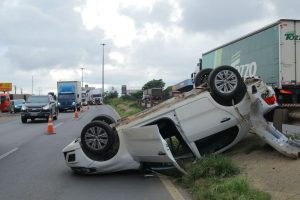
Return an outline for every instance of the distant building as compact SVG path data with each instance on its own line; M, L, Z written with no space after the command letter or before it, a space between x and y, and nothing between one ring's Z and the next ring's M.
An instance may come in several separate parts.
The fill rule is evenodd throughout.
M137 89L130 89L132 90L127 90L126 94L129 95L133 94L141 90Z
M84 87L83 89L82 87L82 90L88 92L93 89L95 89L95 87L90 87L86 84Z

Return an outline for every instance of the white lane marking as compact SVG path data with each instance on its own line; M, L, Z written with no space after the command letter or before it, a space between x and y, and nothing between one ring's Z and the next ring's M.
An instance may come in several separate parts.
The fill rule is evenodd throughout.
M1 155L0 158L0 160L6 157L14 152L18 150L18 148L15 148L10 151L6 153Z
M57 124L53 127L56 128L64 123L61 123L63 122Z

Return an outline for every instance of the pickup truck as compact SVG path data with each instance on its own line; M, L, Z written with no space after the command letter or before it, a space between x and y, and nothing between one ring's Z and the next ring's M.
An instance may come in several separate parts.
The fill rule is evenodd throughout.
M22 123L27 123L27 120L30 119L33 121L37 118L39 118L48 119L50 115L52 116L54 120L57 120L58 116L58 109L57 104L53 96L51 95L42 95L36 96L38 95L33 95L28 97L27 101L23 105L21 109L21 119Z

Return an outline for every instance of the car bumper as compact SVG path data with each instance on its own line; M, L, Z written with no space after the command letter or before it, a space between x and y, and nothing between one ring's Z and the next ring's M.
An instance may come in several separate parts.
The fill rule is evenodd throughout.
M109 173L126 170L134 170L140 168L140 163L134 160L125 147L121 141L118 153L115 156L108 160L103 161L99 161L93 160L86 155L82 149L80 143L80 138L77 138L62 150L65 159L66 165L75 171L82 172L87 174L102 173Z
M50 114L50 111L43 111L39 112L23 112L21 113L21 117L26 118L48 118Z
M74 110L75 108L75 106L74 105L70 105L68 106L59 106L59 110Z

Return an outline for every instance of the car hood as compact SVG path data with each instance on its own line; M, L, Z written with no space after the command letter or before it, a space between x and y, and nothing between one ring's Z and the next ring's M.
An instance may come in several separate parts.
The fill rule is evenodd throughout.
M42 107L48 104L46 103L26 103L25 106L30 107Z

